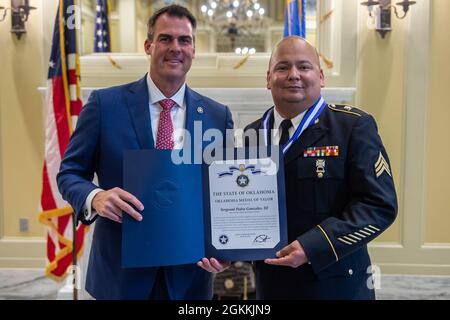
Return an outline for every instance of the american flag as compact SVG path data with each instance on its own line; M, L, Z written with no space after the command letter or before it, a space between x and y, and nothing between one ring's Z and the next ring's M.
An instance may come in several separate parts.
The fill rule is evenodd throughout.
M59 6L56 18L53 37L51 56L49 65L46 100L45 156L43 171L43 183L41 199L41 205L42 211L39 217L39 221L47 226L47 260L46 275L56 280L61 280L65 278L68 267L72 265L73 239L73 209L62 198L57 188L56 177L59 170L61 160L68 144L70 136L82 107L82 102L80 98L79 69L79 61L77 51L77 35L75 26L64 22L73 20L73 12L74 0L59 0ZM76 230L76 248L77 256L81 255L84 237L87 230L87 226L81 225Z
M109 11L109 0L97 0L96 5L96 10L94 38L94 52L111 52L110 32L109 21L108 17Z

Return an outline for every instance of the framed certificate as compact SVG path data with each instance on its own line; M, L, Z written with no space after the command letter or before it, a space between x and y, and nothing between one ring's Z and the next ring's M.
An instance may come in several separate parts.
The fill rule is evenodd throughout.
M283 161L277 148L272 148L272 154L259 156L256 149L239 149L227 150L227 160L217 160L208 165L204 164L174 164L169 150L138 150L126 151L124 155L124 189L133 194L144 204L143 219L140 223L124 213L122 228L122 267L145 267L175 265L195 263L204 257L214 257L220 260L234 261L259 260L275 256L276 251L287 245L287 234L284 180Z
M204 167L204 182L205 248L208 257L214 257L224 260L232 261L241 260L260 260L271 257L275 257L275 252L287 245L287 235L284 172L283 160L280 155L278 148L272 147L272 153L262 156L258 154L257 149L235 149L231 158L227 152L229 160L221 161L214 161L208 166Z

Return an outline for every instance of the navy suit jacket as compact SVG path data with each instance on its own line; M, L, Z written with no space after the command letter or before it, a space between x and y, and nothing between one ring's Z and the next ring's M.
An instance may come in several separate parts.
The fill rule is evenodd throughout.
M87 103L80 114L77 125L66 150L57 179L59 189L64 199L71 204L79 219L85 223L82 210L89 193L97 187L92 181L95 173L97 174L99 187L105 190L123 186L122 167L123 151L135 149L153 149L154 147L149 108L149 98L146 77L138 81L120 86L93 91ZM96 299L147 299L150 295L155 279L157 268L141 268L125 269L121 267L121 225L108 219L97 216L86 281L86 290ZM212 295L212 275L194 264L179 266L165 267L166 282L171 299L210 299ZM233 127L232 117L228 108L186 87L186 118L185 127L193 137L194 121L202 121L202 131L214 128L225 134L226 129ZM203 112L198 112L199 107L203 108Z

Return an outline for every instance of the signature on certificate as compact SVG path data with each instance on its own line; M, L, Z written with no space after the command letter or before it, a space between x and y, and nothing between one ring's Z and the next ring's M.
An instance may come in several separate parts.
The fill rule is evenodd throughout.
M270 239L271 238L267 235L263 234L256 236L254 240L255 243L263 243L268 242L266 241Z

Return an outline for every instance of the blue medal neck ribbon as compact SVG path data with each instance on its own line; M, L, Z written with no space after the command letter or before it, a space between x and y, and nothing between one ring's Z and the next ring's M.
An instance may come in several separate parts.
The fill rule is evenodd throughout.
M297 141L303 132L305 130L315 122L315 121L320 115L326 106L326 103L322 96L320 96L316 103L307 110L295 132L285 145L281 146L283 153L285 155L293 143ZM269 136L270 132L269 127L269 121L274 111L274 107L267 110L263 116L262 123L262 128L264 131L265 145L268 146Z

